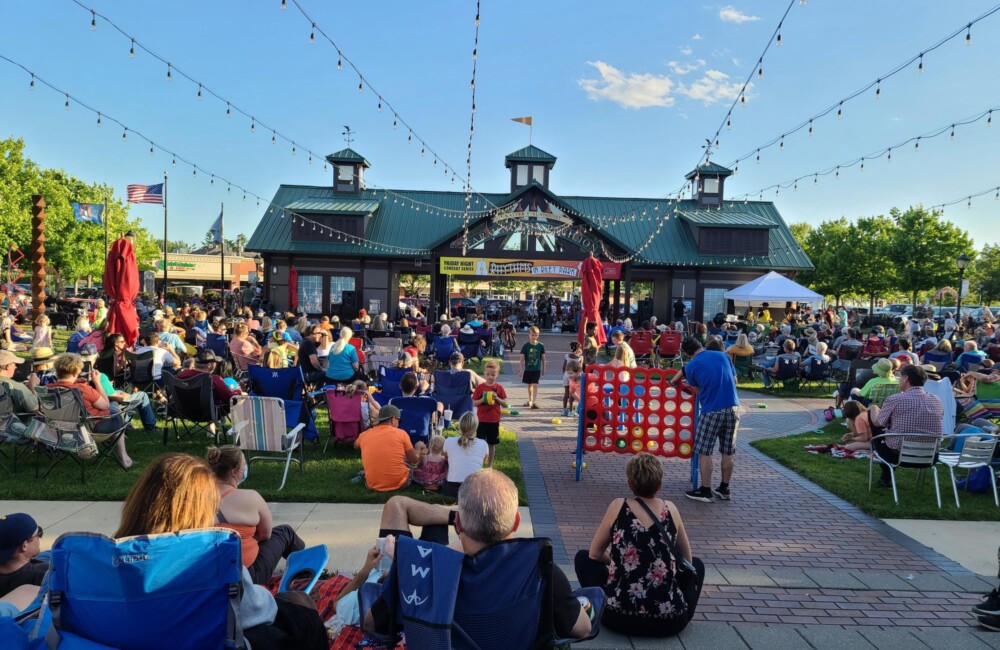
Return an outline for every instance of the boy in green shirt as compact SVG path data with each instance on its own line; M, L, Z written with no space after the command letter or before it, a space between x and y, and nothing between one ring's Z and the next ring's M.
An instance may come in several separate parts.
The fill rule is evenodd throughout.
M539 342L540 330L536 325L529 330L529 342L522 347L521 352L522 382L528 385L528 401L525 406L534 409L538 409L537 402L537 396L538 386L541 376L545 372L544 345Z

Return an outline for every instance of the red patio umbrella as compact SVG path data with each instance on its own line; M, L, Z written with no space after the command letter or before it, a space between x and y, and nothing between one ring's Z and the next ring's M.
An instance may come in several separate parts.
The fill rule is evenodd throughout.
M581 270L581 294L582 310L578 335L581 346L584 342L587 322L597 322L596 335L599 345L606 344L606 338L599 314L599 306L601 301L603 288L603 265L591 252L583 262Z
M106 261L103 279L103 287L110 300L108 316L108 333L119 333L124 336L127 346L132 347L138 338L138 315L134 305L139 289L139 276L133 243L124 237L114 242L110 247Z
M293 264L289 269L288 285L289 295L289 304L291 312L297 312L298 308L298 295L297 291L298 279L298 273L296 268Z

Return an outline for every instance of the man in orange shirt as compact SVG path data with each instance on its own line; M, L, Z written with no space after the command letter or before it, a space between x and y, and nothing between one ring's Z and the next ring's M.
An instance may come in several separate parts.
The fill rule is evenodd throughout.
M422 458L422 449L426 449L422 442L418 442L415 448L411 442L409 435L403 430L399 428L400 410L391 404L383 407L378 412L377 425L363 432L355 441L354 447L360 449L365 480L369 489L384 492L397 490L407 486L410 481L410 466L419 464Z

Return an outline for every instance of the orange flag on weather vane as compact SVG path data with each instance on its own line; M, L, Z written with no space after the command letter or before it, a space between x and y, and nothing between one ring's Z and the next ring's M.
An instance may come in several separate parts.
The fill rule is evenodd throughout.
M529 126L529 145L532 141L533 121L532 116L525 116L521 117L511 118L512 121L520 123Z

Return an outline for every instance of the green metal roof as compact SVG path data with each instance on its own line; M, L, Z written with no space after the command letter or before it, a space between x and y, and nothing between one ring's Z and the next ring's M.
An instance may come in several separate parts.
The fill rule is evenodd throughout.
M554 165L556 161L556 157L533 145L530 145L505 156L505 166L509 168L512 162L523 162L546 163Z
M685 178L689 180L694 178L696 175L705 176L717 176L726 177L732 175L733 171L721 165L709 162L700 166L695 170L688 173Z
M375 200L346 200L341 198L323 197L310 197L295 201L285 206L287 209L298 212L306 212L332 214L367 215L378 209L380 203Z
M345 148L345 149L332 153L326 156L326 160L331 163L361 163L364 167L369 168L371 165L365 158L351 148Z
M740 210L726 210L697 209L680 211L678 215L693 226L712 228L774 228L778 227L774 221L761 215Z
M533 185L537 189L580 216L581 221L612 244L627 252L635 251L645 243L665 214L661 231L634 259L639 265L700 266L731 266L747 269L782 270L806 270L814 268L798 244L772 202L725 202L721 210L705 210L691 199L669 204L664 199L603 197L557 196L548 189ZM450 192L397 190L365 190L351 195L337 194L329 187L280 185L272 201L274 205L285 206L318 202L375 203L378 207L368 222L365 239L406 249L410 254L369 248L332 239L328 242L290 241L291 217L274 208L266 211L247 245L247 250L260 252L406 258L427 257L429 252L460 235L463 225L464 192ZM709 211L713 217L720 215L739 215L741 228L751 221L769 229L770 250L768 256L746 257L700 255L687 213L707 220ZM514 193L493 193L481 195L472 207L475 212L487 207L486 200L499 207L532 188L520 188ZM424 203L441 210L451 210L455 213L429 213ZM635 213L636 220L622 218Z

